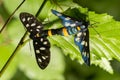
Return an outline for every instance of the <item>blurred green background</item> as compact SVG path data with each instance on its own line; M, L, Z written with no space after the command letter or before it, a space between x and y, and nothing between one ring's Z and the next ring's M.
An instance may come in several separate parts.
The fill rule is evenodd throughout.
M74 54L69 54L70 50L74 45L73 41L70 41L73 43L68 43L72 45L70 45L64 44L66 45L62 47L65 47L64 52L61 48L62 46L57 47L56 45L59 45L63 43L60 41L54 45L56 38L58 39L62 39L68 41L67 39L74 39L70 37L68 38L62 38L58 36L56 36L48 39L52 42L51 47L51 59L50 63L46 69L45 70L41 70L38 66L35 59L34 54L33 46L32 45L32 41L28 42L24 45L21 48L14 57L7 68L6 67L5 71L0 78L0 80L120 80L120 63L118 60L114 59L110 61L111 66L113 69L114 73L112 74L104 70L98 66L96 66L93 64L89 67L84 64L80 57L75 57L79 55L73 53L77 52L79 54L79 50L75 48L73 52L70 52ZM25 30L19 19L19 13L22 12L28 12L32 14L36 14L36 13L43 1L44 0L26 0L26 1L14 15L13 19L12 19L6 27L4 31L0 35L0 68L1 70L3 66L9 57L15 49L19 41L23 35L25 31ZM118 0L109 0L111 1L105 0L100 0L102 1L94 0L48 0L42 11L39 16L39 20L43 22L47 21L48 22L54 19L54 18L50 17L54 15L49 11L52 9L56 9L60 10L61 7L65 9L75 6L76 3L83 7L87 7L88 9L89 10L99 14L106 13L112 16L113 16L114 19L119 21L120 9L119 11L120 6L119 5L120 1ZM9 16L20 3L23 0L1 0L0 3L0 29ZM80 58L81 62L80 62L75 58ZM57 23L56 22L57 26L62 26ZM48 26L46 27L51 28L49 24ZM26 40L30 38L28 36ZM54 27L55 26L51 27L54 28Z

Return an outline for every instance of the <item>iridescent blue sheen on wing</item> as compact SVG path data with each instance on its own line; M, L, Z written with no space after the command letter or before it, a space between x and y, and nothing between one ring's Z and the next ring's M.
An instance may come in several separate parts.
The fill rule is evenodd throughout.
M62 21L62 24L66 27L72 27L81 26L83 24L82 21L78 21L73 19L70 17L59 12L55 10L52 10L52 13L59 17Z
M90 65L90 58L89 43L89 33L88 28L89 22L76 20L75 19L61 13L57 11L53 10L52 9L52 13L59 17L62 21L63 26L67 28L67 31L69 35L76 34L74 40L75 44L78 46L81 53L82 57L84 61L87 65ZM77 29L78 26L80 29Z
M87 65L90 65L90 57L89 44L89 31L87 30L85 31L81 31L76 34L74 40L76 45L78 46L81 53L82 57L84 61Z

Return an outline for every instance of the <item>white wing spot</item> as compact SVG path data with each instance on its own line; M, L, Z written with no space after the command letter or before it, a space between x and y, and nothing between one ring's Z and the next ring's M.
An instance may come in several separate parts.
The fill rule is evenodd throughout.
M31 26L35 26L36 24L37 23L32 23Z
M84 29L85 27L86 26L82 25L81 28Z
M80 31L77 35L77 37L80 37L82 33Z
M76 26L76 24L72 24L69 26L74 27Z
M87 42L85 42L85 46L88 46Z
M31 32L34 30L30 29Z
M29 18L32 19L33 19L33 17Z
M48 58L48 56L44 56L47 58Z
M85 37L86 35L86 33L82 33L84 34Z
M43 42L44 45L48 44L47 43L47 41Z
M39 32L41 30L37 29L35 30Z
M36 46L38 43L39 42L35 42Z
M59 13L55 14L58 16L62 16L63 15Z
M66 18L64 19L66 20L70 20L72 18L68 17Z
M86 56L86 52L82 52L82 55L85 56Z
M41 52L39 50L35 50L37 51L35 52L39 54Z
M22 21L25 22L26 20L27 19L23 18Z
M83 41L82 40L81 45L85 45L85 41Z
M30 17L28 17L27 20L28 22L30 19Z
M37 26L37 28L41 28L41 26Z
M65 26L70 26L70 23L66 22L65 21Z
M47 58L45 56L41 56L43 57L41 58L45 60Z
M26 27L29 27L29 24L26 24Z
M88 53L87 55L88 59L90 56Z
M43 47L40 47L40 50L45 50L47 48Z
M80 40L79 36L78 38L75 39L78 43Z
M75 21L75 23L78 23L78 21Z
M40 41L43 42L43 38L41 38Z
M42 61L39 57L38 60L39 62L43 62Z

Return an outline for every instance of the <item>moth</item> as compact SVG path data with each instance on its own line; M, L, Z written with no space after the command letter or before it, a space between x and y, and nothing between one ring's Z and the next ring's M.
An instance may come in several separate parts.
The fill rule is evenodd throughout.
M89 32L88 28L89 22L82 20L77 20L61 13L55 10L51 10L54 15L58 16L61 20L64 27L57 29L44 30L43 28L43 24L39 21L38 22L37 18L32 15L32 14L25 12L20 13L20 19L23 24L27 30L30 34L30 37L33 41L34 50L36 58L37 63L41 69L45 69L48 65L50 61L50 43L48 39L47 38L48 36L57 35L67 36L70 35L75 34L74 39L75 44L79 47L80 52L84 61L87 65L90 65L90 58L89 41Z

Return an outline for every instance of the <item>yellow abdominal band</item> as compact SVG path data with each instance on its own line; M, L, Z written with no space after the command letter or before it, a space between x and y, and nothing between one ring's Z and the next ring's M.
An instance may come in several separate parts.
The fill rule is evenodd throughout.
M79 25L78 27L77 25L77 30L81 30Z
M63 33L64 36L68 36L69 35L66 28L64 28L62 29Z
M48 36L52 36L52 33L50 29L48 32Z

